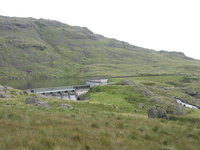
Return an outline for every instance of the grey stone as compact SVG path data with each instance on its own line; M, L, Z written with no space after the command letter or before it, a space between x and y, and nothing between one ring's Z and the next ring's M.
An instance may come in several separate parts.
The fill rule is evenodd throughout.
M37 100L37 97L33 96L26 99L26 104L34 104L42 102L42 100L41 102L38 98Z
M125 79L126 80L122 80L122 85L132 85L133 83L131 80Z
M0 94L0 98L11 98L13 96L6 94Z
M142 103L140 103L139 102L138 107L142 109L143 108L146 106Z
M174 108L173 114L180 115L185 115L186 113L184 109L182 109L184 108L179 105L175 105Z
M199 93L195 91L196 92L187 92L185 93L191 96L196 98L200 98L200 93Z
M60 104L60 106L58 107L62 108L66 108L73 109L73 107L71 105L67 104Z
M177 104L165 104L164 107L168 114L183 115L187 114L186 113L184 109L182 109L184 108Z
M9 90L13 90L13 88L9 86L5 86L4 85L5 89Z
M141 94L145 97L150 97L154 96L154 93L152 92L146 88L144 88L141 92Z
M20 92L15 92L16 95L22 95L22 93Z
M157 106L152 106L148 111L148 118L157 118L168 119L167 113L166 110L163 109Z
M149 102L155 102L160 101L160 98L154 97L153 97L149 99Z
M22 92L26 95L28 95L33 94L29 91L24 91Z
M50 108L51 107L48 103L42 102L38 103L36 103L33 105L39 107Z
M0 92L5 92L5 87L1 85L0 86Z
M36 98L38 97L33 96L26 99L26 104L31 104L35 106L49 108L51 107L49 104L38 99Z

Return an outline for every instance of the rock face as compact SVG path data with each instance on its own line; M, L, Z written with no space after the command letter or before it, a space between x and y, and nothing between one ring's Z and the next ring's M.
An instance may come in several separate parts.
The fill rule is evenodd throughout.
M157 106L152 106L148 111L148 117L151 118L157 118L168 119L167 112L163 109Z
M73 107L71 105L67 104L59 104L61 105L58 107L63 108L73 109Z
M31 104L35 106L47 108L50 108L51 106L49 104L38 99L36 98L38 97L33 96L26 99L26 104Z
M9 98L13 97L10 95L10 91L8 91L12 88L9 87L8 89L7 86L4 86L0 85L0 98Z

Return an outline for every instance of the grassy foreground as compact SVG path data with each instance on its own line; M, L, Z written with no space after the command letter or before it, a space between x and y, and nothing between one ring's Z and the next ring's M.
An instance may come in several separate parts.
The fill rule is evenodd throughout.
M178 84L182 84L182 86L188 87L192 84L197 86L199 83L196 82L184 83L180 81L185 77L180 76L175 78L165 77L154 77L132 78L126 79L134 82L126 86L121 79L113 79L116 81L121 81L116 84L107 86L93 88L86 96L90 97L89 101L76 102L72 101L60 100L48 98L38 98L49 103L52 107L48 109L34 106L25 103L25 99L32 95L25 95L15 90L11 90L12 98L0 98L0 149L3 150L87 150L169 150L198 150L200 146L200 110L192 110L185 109L188 115L170 115L170 120L154 119L148 119L146 111L151 105L158 104L165 104L162 100L158 101L150 101L152 98L159 97L165 92L169 99L174 95L178 95L184 97L183 91L179 88ZM70 104L74 109L59 108L58 106L65 103ZM144 95L148 89L154 95ZM138 107L139 102L145 105L144 109ZM166 91L160 91L159 87L169 89ZM197 102L192 97L191 102ZM143 88L138 90L138 85ZM172 85L173 82L176 86Z

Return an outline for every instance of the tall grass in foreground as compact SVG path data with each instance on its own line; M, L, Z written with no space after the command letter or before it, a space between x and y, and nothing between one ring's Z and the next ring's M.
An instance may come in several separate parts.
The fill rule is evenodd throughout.
M23 100L15 99L20 102L15 104L13 107L13 100L8 100L1 103L0 110L0 150L14 150L12 149L20 150L28 149L33 150L61 150L84 149L86 150L93 149L124 150L154 150L159 149L168 150L183 150L185 149L198 150L200 146L199 141L200 128L199 119L195 114L193 118L185 116L185 117L172 116L170 121L163 120L149 119L143 114L121 112L112 106L89 102L68 102L76 109L70 110L56 107L61 103L65 103L66 101L53 100L49 103L53 104L53 108L49 109L36 108L32 106L26 106L19 103L24 101ZM194 114L199 112L198 110Z
M12 92L12 98L0 99L0 150L199 150L200 146L200 110L185 110L189 113L186 115L169 115L169 120L155 119L148 119L146 111L151 105L160 104L174 104L173 96L185 96L198 104L199 102L197 98L186 95L185 89L190 89L199 90L199 82L182 83L181 76L175 78L167 77L153 77L129 78L133 84L129 85L125 85L119 84L106 86L96 87L84 96L89 97L89 101L78 102L54 99L49 99L39 98L51 105L50 109L41 108L26 104L25 99L31 95L17 95ZM59 108L59 105L66 103L72 105L74 109ZM143 103L145 108L139 108L137 104ZM118 81L119 79L114 79Z

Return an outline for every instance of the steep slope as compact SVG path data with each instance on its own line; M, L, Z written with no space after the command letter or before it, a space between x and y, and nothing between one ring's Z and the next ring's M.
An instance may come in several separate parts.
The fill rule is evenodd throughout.
M6 17L0 16L0 78L15 78L38 77L50 77L73 76L92 76L115 75L131 75L145 73L149 73L153 74L160 73L200 73L200 61L186 57L183 53L160 51L160 52L131 45L127 43L113 39L106 38L100 35L95 34L86 28L75 26L70 26L56 21L40 19L26 18L20 18Z

